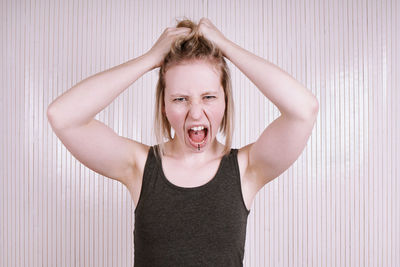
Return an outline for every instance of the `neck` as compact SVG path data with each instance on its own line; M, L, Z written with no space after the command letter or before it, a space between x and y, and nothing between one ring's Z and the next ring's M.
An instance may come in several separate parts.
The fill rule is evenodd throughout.
M180 142L175 138L169 142L165 143L166 156L174 158L179 160L188 161L192 162L195 161L203 162L219 156L221 155L224 148L224 144L219 143L216 138L212 143L212 144L203 148L199 151L195 151L189 148L185 145Z

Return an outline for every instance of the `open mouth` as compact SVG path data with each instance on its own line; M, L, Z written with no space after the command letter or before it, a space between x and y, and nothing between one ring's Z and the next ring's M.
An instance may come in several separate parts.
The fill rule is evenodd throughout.
M199 148L205 145L207 139L208 133L208 128L203 126L199 126L195 127L192 127L192 128L188 130L188 134L191 145L195 147L195 148Z

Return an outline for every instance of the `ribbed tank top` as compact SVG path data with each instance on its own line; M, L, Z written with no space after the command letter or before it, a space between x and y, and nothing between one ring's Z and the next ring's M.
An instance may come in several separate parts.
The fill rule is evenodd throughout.
M155 147L150 147L145 165L140 196L135 211L134 242L134 267L149 266L155 267L160 266L227 266L231 267L243 266L247 219L250 212L246 207L242 194L237 156L238 149L231 149L230 153L222 158L215 176L206 184L192 188L180 187L170 182L164 174L160 158L155 156Z

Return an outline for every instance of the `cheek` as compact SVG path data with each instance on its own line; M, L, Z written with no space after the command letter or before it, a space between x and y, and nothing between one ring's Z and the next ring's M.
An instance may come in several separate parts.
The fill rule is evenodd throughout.
M184 116L185 111L181 109L167 107L166 105L165 110L165 114L167 118L171 125L174 129L183 125L184 121L185 115Z
M214 125L214 127L219 125L222 121L224 114L225 110L225 106L224 102L217 105L216 105L210 108L209 111L210 116L212 116L212 122Z

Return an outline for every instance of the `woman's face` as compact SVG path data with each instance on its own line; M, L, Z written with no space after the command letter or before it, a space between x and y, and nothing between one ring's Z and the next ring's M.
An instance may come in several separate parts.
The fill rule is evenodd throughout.
M223 88L220 82L220 76L216 70L206 61L197 60L171 67L165 74L165 96L164 100L165 106L165 113L168 120L175 132L174 139L188 148L193 151L201 152L208 146L214 143L219 128L225 112L225 97Z

